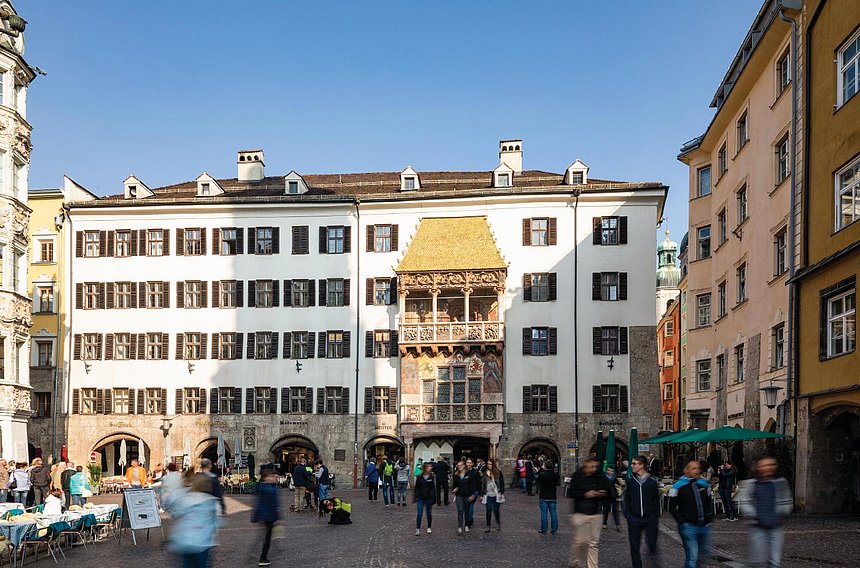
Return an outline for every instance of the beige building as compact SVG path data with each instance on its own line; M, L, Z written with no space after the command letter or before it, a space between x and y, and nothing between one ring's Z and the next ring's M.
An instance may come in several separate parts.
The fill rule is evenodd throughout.
M780 19L781 2L775 0L765 1L711 103L717 112L704 134L684 145L678 158L689 166L690 183L688 273L685 292L688 332L686 351L688 372L685 426L711 429L725 425L774 430L785 413L786 388L789 251L789 216L791 192L791 121L790 26ZM772 384L781 388L776 409L766 407L760 388Z

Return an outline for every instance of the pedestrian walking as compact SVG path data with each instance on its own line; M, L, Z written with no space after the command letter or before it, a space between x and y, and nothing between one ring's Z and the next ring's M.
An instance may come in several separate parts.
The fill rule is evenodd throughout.
M207 458L203 458L200 463L200 472L210 480L211 490L208 492L219 500L221 514L226 516L226 504L223 495L223 487L213 470L213 462Z
M436 490L432 464L424 463L422 469L422 473L415 479L414 498L417 506L416 529L416 536L420 535L422 523L422 519L426 510L427 524L427 533L432 533L432 508L435 500Z
M379 477L379 472L377 468L375 458L370 458L366 468L364 477L368 488L368 500L372 502L378 501Z
M292 482L295 490L293 511L300 514L305 507L305 496L308 484L308 476L306 466L306 462L304 458L300 458L298 462L293 469L292 474Z
M727 461L719 470L719 480L718 493L723 506L725 516L723 520L732 521L738 521L737 512L733 500L733 493L737 483L737 474L733 467L732 463Z
M76 473L71 477L69 486L72 504L81 507L85 506L87 498L86 494L91 493L91 487L87 478L83 471L82 466L76 466Z
M257 486L257 495L251 518L252 523L262 523L265 529L265 533L258 566L268 566L272 564L268 559L273 530L276 524L280 519L280 508L276 483L277 478L273 470L268 469L261 472L261 481Z
M516 467L518 479L518 484L522 492L522 493L526 493L526 477L525 460L525 456L521 456L517 461Z
M574 500L574 532L573 543L570 560L570 566L578 568L598 568L598 549L601 532L601 509L602 501L606 499L612 490L608 480L603 473L598 471L598 460L593 457L589 457L578 471L573 475L570 485L570 493Z
M206 475L193 474L183 479L183 485L171 493L162 506L170 513L172 522L168 540L168 549L182 558L183 568L209 568L209 557L211 549L217 544L216 539L217 530L220 523L218 512L218 499L211 494L211 481Z
M642 533L645 533L646 545L652 566L659 568L660 564L660 559L657 547L657 541L659 532L660 500L659 486L655 478L649 474L645 456L637 456L632 459L632 467L633 475L629 478L626 489L623 495L623 509L624 515L627 520L631 559L633 568L642 568L642 560L640 549Z
M76 474L76 468L74 462L67 462L65 471L62 472L60 476L63 494L64 505L67 507L72 504L71 501L70 484L71 478Z
M752 562L770 568L780 567L784 540L784 522L792 510L793 499L788 482L784 478L775 477L778 466L776 459L769 457L758 459L755 465L755 478L743 482L739 494L740 508L746 520L750 523L749 542L749 555Z
M650 474L656 478L661 474L662 468L662 461L656 457L654 453L650 453L649 456L650 458L647 469Z
M492 516L496 518L496 530L501 531L500 512L500 505L505 502L505 497L504 493L505 489L503 472L496 466L495 460L488 458L482 477L482 500L485 505L486 511L486 527L485 532L491 532Z
M383 492L383 498L385 506L388 507L391 503L396 505L395 496L395 484L396 486L395 475L394 462L387 457L384 457L381 465L382 469L382 476L383 484L382 488Z
M535 470L534 463L531 456L528 456L524 462L525 474L525 478L526 494L533 497L533 488L535 477Z
M319 486L318 479L315 475L314 466L312 462L306 459L305 465L305 469L307 481L307 485L305 493L305 508L310 510L312 512L317 510L318 502L318 496Z
M555 470L553 462L549 460L544 460L541 468L536 475L536 481L541 519L539 534L546 534L548 527L553 535L557 534L558 530L557 499L557 490L559 479L559 475Z
M621 532L620 517L618 498L620 496L621 486L614 467L610 466L606 468L605 475L610 484L611 490L602 504L603 517L603 529L607 528L607 523L610 513L612 514L615 526L617 532Z
M406 498L410 482L412 478L412 471L410 467L406 462L404 458L400 457L395 467L397 488L397 492L395 505L406 507Z
M478 487L466 461L461 459L457 464L455 473L453 477L453 486L452 491L455 495L455 501L457 509L458 521L458 534L466 533L470 532L471 520L470 511L473 511L474 503L479 491Z
M10 477L9 488L13 490L14 502L20 503L26 507L27 498L31 487L30 477L26 469L27 462L18 462L14 464L14 469Z
M437 506L441 506L444 499L444 505L449 505L449 476L451 471L451 467L447 457L435 462L432 467L434 475L436 491L435 502Z
M34 458L32 466L29 471L31 486L34 491L34 501L35 505L43 505L45 498L50 494L51 474L50 468L44 465L41 458Z
M670 488L669 512L677 522L686 557L685 568L696 568L700 558L704 560L710 555L710 525L713 519L713 511L708 482L701 478L702 467L698 460L691 460L685 467L683 477Z

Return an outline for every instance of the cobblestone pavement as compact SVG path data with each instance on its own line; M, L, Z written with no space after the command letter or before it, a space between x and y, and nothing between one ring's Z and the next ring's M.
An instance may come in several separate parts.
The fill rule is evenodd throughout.
M528 497L515 490L508 490L508 502L502 505L503 531L484 534L484 507L476 504L475 530L468 535L456 536L456 509L454 505L434 507L433 533L414 536L416 506L410 502L407 507L384 507L382 503L368 503L364 492L349 490L336 493L353 504L353 526L329 526L314 513L286 514L285 537L274 541L269 557L275 566L287 566L347 568L358 567L403 568L450 565L456 563L490 562L494 567L567 566L571 535L568 512L569 501L560 501L560 535L538 535L539 513L536 498ZM784 567L839 566L859 566L860 559L860 517L796 517L787 525ZM154 531L149 542L140 533L138 547L125 535L120 546L112 540L99 543L95 550L75 549L67 554L69 567L178 566L179 562L166 551L159 531ZM213 568L256 566L261 542L260 528L248 522L253 496L228 496L228 515L219 534L220 545L213 555ZM744 566L746 534L744 524L718 521L713 532L718 559L711 566ZM610 518L610 527L603 531L600 546L600 567L630 567L626 530L616 532ZM683 552L672 520L665 516L659 540L664 567L683 567ZM281 491L284 510L291 501L292 493ZM95 500L118 502L119 496L102 496ZM54 563L42 555L39 565L48 566Z

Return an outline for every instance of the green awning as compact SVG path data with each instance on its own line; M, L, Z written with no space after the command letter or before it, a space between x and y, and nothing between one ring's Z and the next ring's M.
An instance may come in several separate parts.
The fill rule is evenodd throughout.
M785 438L786 435L751 429L725 426L720 428L703 432L695 441L705 443L713 442L716 443L721 443L752 440L757 439L770 439Z

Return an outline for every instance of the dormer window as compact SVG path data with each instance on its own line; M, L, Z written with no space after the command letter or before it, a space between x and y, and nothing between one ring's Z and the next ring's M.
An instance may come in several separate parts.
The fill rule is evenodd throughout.
M146 185L133 175L126 178L123 183L124 187L124 195L126 199L141 199L154 196L154 193Z
M224 191L215 179L211 177L208 173L204 172L196 179L197 185L197 197L204 197L217 196L224 193Z
M296 195L300 195L310 191L304 179L296 171L292 171L284 177L285 183L284 190L285 194Z
M298 194L299 190L299 186L298 181L289 181L288 184L288 193L293 194Z
M568 166L565 175L565 184L570 185L583 185L588 183L588 173L589 169L587 165L578 159Z
M583 173L581 172L572 172L571 179L572 186L573 185L581 185L583 182Z
M400 180L401 182L400 191L415 191L421 189L418 173L410 166L408 166L400 172Z
M506 173L502 174L499 174L497 178L497 183L498 187L510 187L510 175Z
M137 186L135 185L129 185L128 187L129 197L133 199L137 197Z
M415 188L415 177L410 176L404 178L404 185L403 189L408 191L410 190L414 190Z
M203 196L208 196L211 194L210 185L209 183L201 183L200 190L200 195Z

